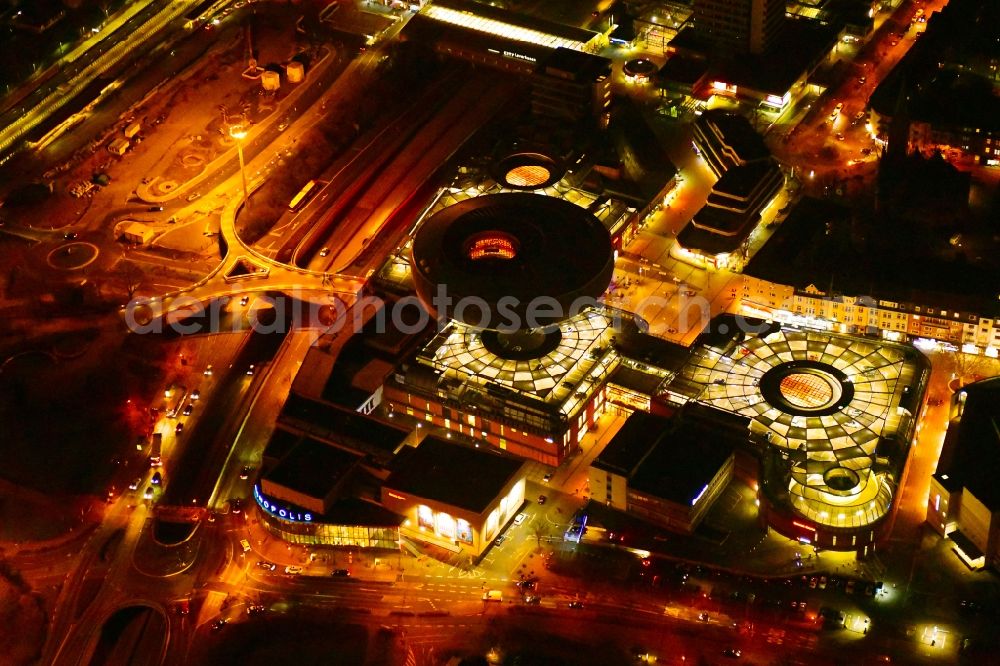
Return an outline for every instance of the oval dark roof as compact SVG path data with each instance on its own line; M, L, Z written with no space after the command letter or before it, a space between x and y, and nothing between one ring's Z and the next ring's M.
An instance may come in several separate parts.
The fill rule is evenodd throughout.
M526 314L533 299L546 298L544 311L536 305L535 318L539 325L550 325L566 319L575 300L580 297L595 299L604 293L611 279L614 267L614 252L609 232L598 219L581 207L562 199L527 193L506 193L476 197L448 207L427 219L417 231L413 244L414 283L421 300L432 310L438 310L434 298L439 285L444 285L452 303L445 316L455 317L454 305L462 298L479 299L489 310L485 317L483 307L469 306L456 313L467 324L484 328L525 328ZM474 259L470 257L470 243L491 235L507 243L506 250Z

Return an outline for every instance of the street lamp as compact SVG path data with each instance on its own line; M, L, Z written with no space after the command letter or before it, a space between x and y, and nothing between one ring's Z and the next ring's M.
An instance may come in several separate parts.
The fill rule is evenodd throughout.
M230 127L229 130L230 136L235 140L237 145L240 170L243 192L243 202L248 213L250 208L247 182L245 172L245 166L242 145L243 139L247 136L247 132L242 125L237 124Z

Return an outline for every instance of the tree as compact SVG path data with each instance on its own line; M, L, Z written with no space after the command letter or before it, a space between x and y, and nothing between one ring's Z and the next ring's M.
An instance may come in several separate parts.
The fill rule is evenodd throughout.
M530 529L530 535L536 539L537 548L541 548L541 538L549 536L549 532L548 525L539 520L532 523Z

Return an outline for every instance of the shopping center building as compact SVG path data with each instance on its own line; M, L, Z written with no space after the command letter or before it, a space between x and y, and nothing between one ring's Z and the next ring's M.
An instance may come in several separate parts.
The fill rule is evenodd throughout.
M955 553L969 566L977 569L1000 564L1000 490L996 481L1000 476L1000 429L997 424L1000 413L1000 378L992 378L967 385L952 396L947 434L936 471L932 477L928 499L927 522L935 531L951 540Z
M453 552L463 552L474 558L480 556L498 534L517 515L525 500L525 461L498 451L461 445L435 437L426 437L417 448L407 447L393 464L391 473L382 486L382 503L386 510L404 516L401 531L404 536L441 547Z
M912 347L725 315L715 318L694 345L690 359L666 388L667 398L676 405L693 401L748 419L747 443L759 460L760 521L788 537L829 549L853 550L863 557L890 530L899 488L903 485L912 441L930 370L928 361Z

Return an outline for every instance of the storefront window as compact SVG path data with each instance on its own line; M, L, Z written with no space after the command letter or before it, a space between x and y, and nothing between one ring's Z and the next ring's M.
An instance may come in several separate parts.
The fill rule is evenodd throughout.
M442 512L437 514L436 518L437 522L437 534L442 537L454 540L456 535L456 523L454 518L446 513Z
M434 529L434 512L429 506L423 505L419 505L418 510L418 526L427 529Z
M471 526L465 519L457 519L457 532L456 536L457 540L470 544L473 543L473 534Z

